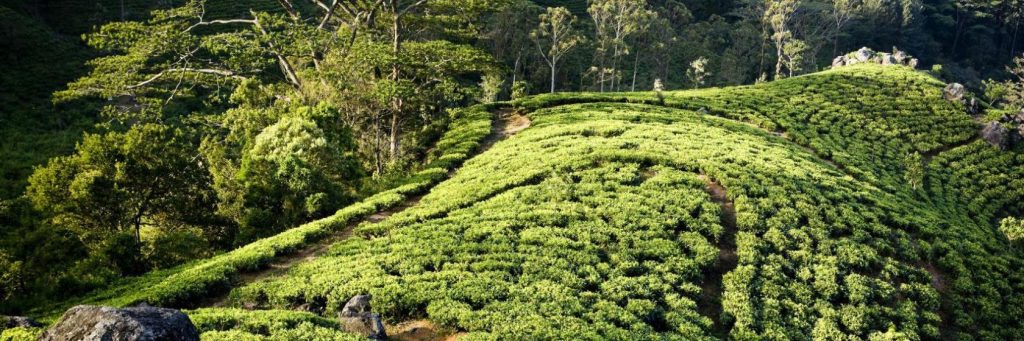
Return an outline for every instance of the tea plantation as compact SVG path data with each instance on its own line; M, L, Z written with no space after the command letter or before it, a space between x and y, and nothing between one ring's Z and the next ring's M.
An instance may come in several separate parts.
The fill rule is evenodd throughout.
M997 229L1002 218L1024 214L1024 151L997 149L976 138L979 128L961 105L942 99L942 82L909 68L860 65L746 87L653 93L567 93L537 96L503 105L527 114L531 126L479 153L495 107L476 106L460 111L448 134L434 150L434 163L409 184L370 198L329 217L215 258L132 279L90 297L39 309L35 314L52 319L70 305L84 303L123 306L139 303L197 309L188 312L206 339L348 339L333 317L352 295L373 294L372 307L390 323L426 319L464 340L519 339L841 340L1024 339L1024 252ZM362 222L353 235L334 244L324 254L275 275L240 282L238 273L259 269L276 257L302 248L384 207L392 207L418 193L427 193L418 203L378 223ZM203 308L205 301L228 291L227 307ZM35 330L11 329L4 336L31 337Z

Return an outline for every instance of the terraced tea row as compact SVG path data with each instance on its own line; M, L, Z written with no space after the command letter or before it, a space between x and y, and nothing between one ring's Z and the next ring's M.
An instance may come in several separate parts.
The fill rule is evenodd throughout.
M706 338L714 335L713 320L696 309L702 286L718 257L717 241L723 236L719 206L711 200L702 175L727 187L736 209L738 267L724 276L725 290L721 300L730 337L742 339L801 339L837 336L880 337L897 333L915 338L940 337L940 297L924 264L926 255L916 243L916 232L929 228L899 219L908 213L898 197L869 184L849 177L791 142L753 127L689 111L626 104L591 104L555 107L532 113L533 127L468 162L457 176L439 185L415 207L379 224L362 226L356 231L370 238L344 241L330 251L330 256L300 266L286 276L240 288L231 294L235 303L285 309L314 303L328 314L352 294L373 293L375 306L393 320L425 317L437 323L468 332L467 338ZM1016 335L1022 329L1008 321L998 330L978 330L995 335Z

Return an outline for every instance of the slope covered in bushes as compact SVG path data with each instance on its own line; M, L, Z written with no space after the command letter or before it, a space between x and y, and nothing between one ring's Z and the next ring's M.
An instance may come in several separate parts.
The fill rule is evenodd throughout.
M470 107L437 148L435 162L447 170L469 157L456 173L433 176L415 191L423 191L449 174L414 206L377 223L364 223L355 229L356 237L337 242L325 254L279 275L232 288L227 304L254 309L209 308L190 312L208 339L309 336L342 337L329 319L355 294L373 294L373 308L392 323L425 318L468 339L1017 339L1024 338L1024 253L997 230L999 219L1024 213L1024 154L1019 150L1001 151L975 139L977 127L961 106L941 99L942 82L908 68L862 65L746 87L653 93L568 93L536 96L512 103L531 118L531 127L474 157L468 156L488 130L488 107ZM290 247L271 248L252 259L245 255L294 238L300 246L321 230L332 230L375 208L399 202L410 191L398 189L341 211L334 217L302 227L220 257L128 282L85 302L120 305L142 302L191 307L241 270L255 267Z
M417 206L382 222L357 229L366 238L341 241L326 257L298 266L291 273L232 291L234 304L282 309L317 305L329 315L355 293L372 293L375 306L393 321L422 318L465 332L472 338L684 338L730 337L739 339L934 338L1014 339L1024 336L1024 280L1021 255L994 226L1001 216L1020 214L1022 154L973 143L976 127L959 106L941 99L941 82L902 67L857 66L750 87L661 93L595 94L559 94L534 97L516 104L531 112L532 127L471 161L453 178L437 186ZM728 205L736 210L734 220L712 196L719 185L727 190ZM914 167L926 167L921 179L914 179ZM916 153L924 166L905 161Z

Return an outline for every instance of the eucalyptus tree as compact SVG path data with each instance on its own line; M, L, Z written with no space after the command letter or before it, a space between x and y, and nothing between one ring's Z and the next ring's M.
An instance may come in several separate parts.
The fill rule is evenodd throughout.
M791 57L794 51L794 36L790 26L793 15L800 4L800 0L766 0L766 4L762 19L772 30L771 38L775 45L776 51L775 79L784 78L783 68L787 63L787 57Z
M646 0L596 0L591 2L588 11L593 21L597 46L595 58L596 68L598 75L599 88L603 92L607 81L611 81L610 88L613 90L617 89L618 66L621 57L630 53L631 48L626 39L632 34L646 30L655 12L646 9ZM611 80L605 79L610 74Z
M540 56L544 59L550 70L550 92L554 93L556 89L557 66L563 57L583 41L583 37L573 28L576 17L563 7L548 7L545 13L541 14L539 26L531 32L531 37L537 47Z
M844 29L849 22L855 18L862 4L862 0L833 0L829 2L830 6L829 15L830 13L831 24L834 25L833 46L832 55L836 57L839 53L839 41Z

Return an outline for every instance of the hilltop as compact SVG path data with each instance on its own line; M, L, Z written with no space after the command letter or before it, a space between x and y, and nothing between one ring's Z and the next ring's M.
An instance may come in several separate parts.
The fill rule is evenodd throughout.
M857 65L751 86L679 91L620 93L560 93L462 109L431 153L431 163L404 185L342 209L334 215L216 257L126 280L86 297L42 307L29 313L51 321L71 305L83 303L122 306L140 303L190 309L188 313L207 339L347 337L333 317L351 296L367 293L393 333L409 332L403 326L423 326L436 336L456 335L464 339L811 339L1018 339L1024 337L1024 253L996 228L1002 218L1024 214L1024 152L993 148L977 137L980 127L960 104L942 99L943 83L924 73L900 66ZM33 333L22 328L8 333Z

